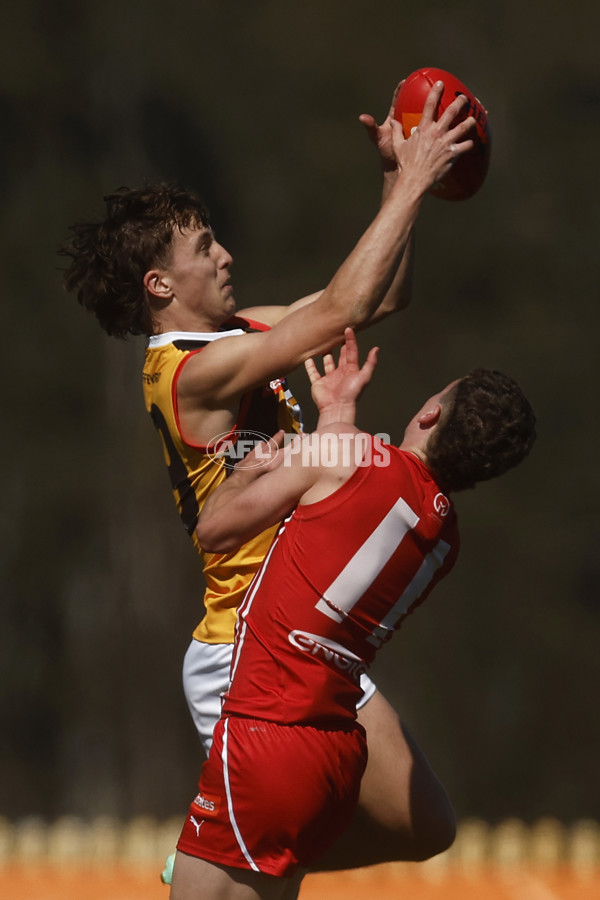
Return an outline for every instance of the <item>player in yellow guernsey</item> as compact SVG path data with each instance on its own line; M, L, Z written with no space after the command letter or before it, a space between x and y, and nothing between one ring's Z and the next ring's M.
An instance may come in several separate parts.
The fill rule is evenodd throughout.
M202 558L206 589L204 597L205 615L193 634L194 640L214 644L229 644L233 642L238 607L249 584L264 558L276 531L274 526L229 555L204 552L198 542L195 531L199 513L208 494L232 472L233 459L245 454L261 435L270 436L282 428L287 434L301 431L300 409L283 380L279 379L267 386L248 393L240 400L239 413L232 430L210 445L189 443L181 434L177 404L177 381L182 368L193 354L198 353L212 341L246 333L265 330L265 326L236 316L227 323L229 327L221 331L206 334L158 335L149 338L143 374L143 382L146 406L162 439L173 491L183 524ZM231 452L238 449L240 435L247 438L234 457Z
M64 280L110 335L147 334L149 343L143 379L148 406L161 435L178 505L190 535L204 496L225 477L225 464L213 461L208 450L241 428L262 430L243 415L252 405L248 395L262 391L310 358L342 342L345 328L361 329L404 307L410 299L412 234L426 193L474 143L468 135L475 122L470 117L454 125L467 100L461 96L435 121L443 86L440 81L430 91L418 129L406 141L391 112L380 126L371 116L360 116L377 148L383 169L383 199L378 213L325 289L286 306L265 306L239 311L238 316L262 327L251 331L231 320L237 311L230 274L232 255L216 240L203 202L195 193L167 184L136 190L124 188L107 197L106 219L98 223L78 223L64 252L72 258ZM447 796L420 750L382 694L371 686L357 715L367 734L369 753L356 818L322 864L328 868L346 868L391 860L422 859L444 850L454 837L454 817ZM204 559L209 590L206 617L190 646L184 666L185 693L206 746L220 711L220 693L227 687L234 608L270 538L270 531L237 557L226 560L207 553Z

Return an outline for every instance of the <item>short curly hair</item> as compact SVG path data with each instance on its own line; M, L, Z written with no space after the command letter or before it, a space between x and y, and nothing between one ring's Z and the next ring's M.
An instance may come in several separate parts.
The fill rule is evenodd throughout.
M64 275L64 285L67 290L76 290L79 302L96 316L101 326L109 335L122 338L130 334L154 334L154 324L143 280L147 271L155 266L164 266L169 263L174 229L201 226L210 227L209 213L201 197L194 191L177 184L160 183L139 189L123 187L105 197L106 215L104 221L96 223L79 222L72 226L72 238L60 248L59 255L70 257L71 261Z
M441 487L448 492L465 490L474 487L478 482L488 480L502 474L522 461L529 453L536 437L536 421L531 405L515 381L500 372L481 368L477 368L461 379L446 396L441 418L426 447L426 461Z

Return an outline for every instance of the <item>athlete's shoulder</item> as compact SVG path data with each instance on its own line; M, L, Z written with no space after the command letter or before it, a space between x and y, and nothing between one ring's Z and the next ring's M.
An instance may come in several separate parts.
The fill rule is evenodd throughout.
M453 526L456 522L456 512L452 499L443 490L426 464L411 452L392 446L387 447L391 457L402 480L401 488L407 497L411 497L414 503L419 505L422 516L429 517L440 525L444 524Z

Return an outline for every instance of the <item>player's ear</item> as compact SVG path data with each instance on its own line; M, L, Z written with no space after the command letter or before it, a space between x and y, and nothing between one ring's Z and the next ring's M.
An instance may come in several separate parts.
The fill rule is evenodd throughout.
M419 425L424 428L430 428L438 423L441 413L441 405L437 403L426 410L419 415L418 418Z
M165 277L162 271L155 269L151 269L145 275L143 281L144 286L150 294L162 300L168 299L173 296L173 292L172 288Z

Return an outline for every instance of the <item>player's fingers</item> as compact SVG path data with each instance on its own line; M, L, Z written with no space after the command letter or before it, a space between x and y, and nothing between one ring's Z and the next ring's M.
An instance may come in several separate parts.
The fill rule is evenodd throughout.
M401 123L395 119L391 119L390 123L392 135L392 145L396 158L397 163L398 161L398 155L402 146L406 141Z
M418 139L417 137L412 145L408 144L414 133L418 131L417 127L412 129L409 138L405 137L402 123L394 119L390 121L392 140L392 146L399 171L402 170L405 159L405 149L406 145L413 146Z
M431 88L426 99L423 109L421 123L424 125L436 121L438 107L444 90L444 85L442 81L437 81Z
M406 79L402 79L396 86L395 90L394 90L390 107L389 114L390 119L394 117L395 110L397 98L399 92Z
M336 369L335 361L332 354L328 353L323 355L323 363L324 371L326 375L332 372Z
M265 441L261 442L258 446L260 453L258 455L263 459L268 459L276 455L281 447L283 446L285 438L285 431L280 428L272 437Z
M270 460L278 454L279 446L274 442L274 438L261 441L254 445L251 451L247 453L244 457L235 464L234 469L241 469L254 468L259 464Z
M360 371L363 378L363 384L366 385L371 379L377 365L379 347L373 347L369 352L365 361Z
M363 124L370 140L375 144L377 144L377 123L373 116L369 114L361 114L359 117L359 121Z
M305 369L311 384L315 383L321 376L317 368L314 358L310 357L304 362Z
M263 441L254 446L251 453L247 454L244 460L247 466L253 466L256 460L265 461L270 460L274 454L278 453L278 447L269 441Z
M458 143L452 143L449 148L450 153L452 161L454 161L466 153L473 148L474 144L474 140L465 140Z
M476 124L474 117L469 116L448 131L448 136L453 143L460 143L472 130Z
M249 461L248 464L254 467L260 467L260 474L266 473L281 464L283 456L279 451L284 447L285 439L285 431L281 429L267 441L264 441L257 445L252 452L245 459Z
M358 368L358 347L355 334L352 328L346 327L344 334L344 343L342 346L342 350L344 354L344 363ZM340 356L340 363L341 361L341 354Z
M441 126L449 130L452 126L452 124L468 104L468 98L463 94L459 94L447 107L440 116L438 121Z

